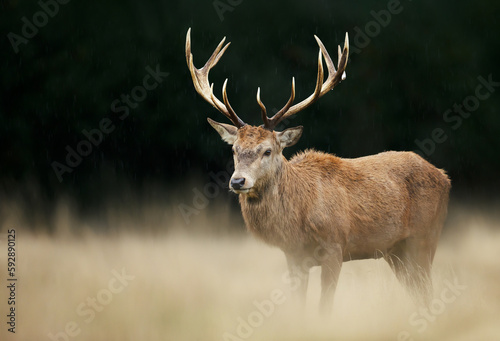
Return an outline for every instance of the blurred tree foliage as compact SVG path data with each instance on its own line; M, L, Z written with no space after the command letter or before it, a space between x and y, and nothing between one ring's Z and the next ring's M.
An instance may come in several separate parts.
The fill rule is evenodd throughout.
M229 78L228 92L232 105L245 121L260 125L259 110L255 98L257 86L261 86L262 98L268 109L281 108L289 97L291 76L296 78L298 100L305 98L314 88L318 47L312 35L320 36L332 55L336 57L336 44L343 44L344 33L349 31L352 50L345 81L327 96L291 120L290 125L305 125L302 141L285 154L312 147L346 157L357 157L389 150L419 150L416 141L432 138L434 129L443 129L433 152L424 155L432 163L448 171L456 189L468 192L480 190L493 193L500 183L497 176L499 165L500 91L492 92L458 127L444 119L445 112L475 94L479 76L500 82L500 39L500 2L492 0L418 1L297 1L193 1L69 1L64 4L51 0L31 1L11 0L1 2L0 25L3 36L1 41L0 152L2 191L9 194L23 184L38 184L43 199L51 200L64 193L86 203L104 195L118 177L139 187L146 181L158 181L168 186L185 182L193 174L200 174L208 182L208 172L223 169L232 156L228 148L206 122L206 116L222 121L226 119L195 93L185 61L184 48L186 30L191 26L195 66L201 67L222 37L227 36L232 45L210 75L218 95L225 77ZM109 119L115 128L69 173L64 174L60 183L52 167L53 162L66 163L67 146L73 149L86 138L82 131L99 128L102 119ZM112 109L112 103L142 84L147 66L170 74L122 119ZM36 34L19 45L17 54L9 37L10 32L21 36L26 21L41 23ZM388 7L397 5L397 13L388 12ZM52 15L39 15L47 7Z

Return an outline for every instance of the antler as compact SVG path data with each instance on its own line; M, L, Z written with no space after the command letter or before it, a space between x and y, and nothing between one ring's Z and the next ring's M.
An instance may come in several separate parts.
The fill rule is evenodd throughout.
M187 64L191 74L194 86L197 92L209 103L231 120L234 125L239 128L245 125L245 124L237 115L229 103L227 96L226 89L228 79L225 80L222 91L223 99L223 103L213 95L213 82L210 86L208 78L209 71L215 66L226 50L230 43L228 43L222 48L226 38L224 37L204 66L200 69L196 68L193 63L193 56L191 52L191 36L190 38L191 27L187 31L185 52Z
M313 94L301 102L291 106L295 97L295 81L292 77L292 86L290 98L284 107L271 118L267 117L266 109L260 98L260 88L258 88L257 95L257 102L261 108L262 118L264 122L263 127L272 130L284 119L297 113L306 108L313 103L319 98L325 94L346 78L345 69L347 65L349 50L349 43L348 34L346 34L343 52L338 45L338 69L337 71L325 47L321 41L316 35L314 36L318 44L320 49L318 57L318 69L316 86ZM328 77L323 84L324 77L322 57L324 57L328 70Z

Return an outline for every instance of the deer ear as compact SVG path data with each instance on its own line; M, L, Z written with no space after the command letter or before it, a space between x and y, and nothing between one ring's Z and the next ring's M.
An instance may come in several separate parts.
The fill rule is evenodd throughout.
M288 147L292 146L297 143L301 136L303 131L303 126L299 126L297 127L289 128L281 132L277 132L276 134L282 148Z
M237 132L238 128L232 125L220 123L213 120L209 118L207 118L207 119L209 123L219 134L224 141L231 145L233 145L237 138Z

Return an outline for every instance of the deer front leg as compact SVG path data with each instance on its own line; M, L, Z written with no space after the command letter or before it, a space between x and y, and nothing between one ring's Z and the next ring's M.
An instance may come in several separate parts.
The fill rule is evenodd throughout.
M342 256L342 251L339 245L327 249L326 252L325 257L321 265L322 269L321 276L321 281L322 289L320 301L320 312L324 315L328 315L331 313L333 304L333 299L338 280L339 275L341 268L343 259Z
M291 287L292 294L296 303L301 307L299 308L305 309L306 298L309 276L309 272L310 268L305 264L304 265L301 258L296 257L286 254L289 272L289 283Z

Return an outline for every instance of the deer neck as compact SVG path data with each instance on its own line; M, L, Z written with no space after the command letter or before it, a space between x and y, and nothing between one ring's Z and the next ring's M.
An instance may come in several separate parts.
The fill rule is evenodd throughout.
M292 165L283 157L282 161L275 171L259 189L253 196L240 194L239 199L243 216L247 229L257 237L265 242L279 247L284 250L294 245L293 241L289 240L293 235L297 236L298 232L290 233L290 228L297 228L295 227L290 227L288 220L293 209L288 186L294 186L299 182Z

